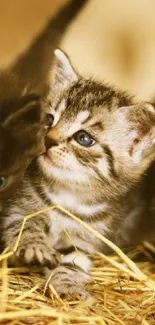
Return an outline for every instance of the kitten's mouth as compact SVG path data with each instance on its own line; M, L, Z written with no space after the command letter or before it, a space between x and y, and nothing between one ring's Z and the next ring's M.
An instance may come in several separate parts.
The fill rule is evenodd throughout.
M48 151L47 149L47 151L43 153L43 155L44 159L47 163L54 164L53 160Z
M51 165L57 168L57 169L64 170L69 170L70 172L70 169L65 167L64 169L63 165L59 165L58 162L56 164L56 159L55 157L53 158L48 151L48 149L42 156L46 164Z
M44 160L48 165L51 165L55 167L60 168L55 162L55 159L53 159L49 152L48 151L48 150L43 154Z

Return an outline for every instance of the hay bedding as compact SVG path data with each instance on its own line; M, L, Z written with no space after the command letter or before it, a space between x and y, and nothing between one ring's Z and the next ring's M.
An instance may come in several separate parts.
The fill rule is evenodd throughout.
M142 253L142 248L136 250L126 256L119 248L95 231L89 226L61 207L53 207L48 209L58 209L62 210L72 218L83 224L84 227L93 232L101 240L110 246L116 252L115 256L110 257L99 253L93 257L94 263L91 272L93 282L88 285L88 289L92 297L86 302L82 301L78 295L76 298L70 297L68 301L60 298L51 285L45 284L43 279L37 270L31 270L24 268L7 268L7 257L14 252L4 251L0 258L2 265L0 272L0 324L15 325L23 325L27 324L38 325L49 325L76 324L85 325L89 324L104 325L136 325L140 324L145 325L155 325L155 263L150 253L144 248ZM26 220L36 216L43 211L40 211L29 216L25 217L14 251L16 251ZM147 256L147 260L134 263L133 260L139 261L140 253ZM155 247L148 243L144 244L153 254L155 251Z

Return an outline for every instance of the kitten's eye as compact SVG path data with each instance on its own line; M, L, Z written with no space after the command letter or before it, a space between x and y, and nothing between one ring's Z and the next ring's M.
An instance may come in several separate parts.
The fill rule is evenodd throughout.
M4 188L6 186L7 182L7 178L2 176L0 176L0 189Z
M81 130L74 134L74 139L82 146L86 147L90 147L94 145L96 141L85 131L83 131Z
M54 120L54 116L51 114L47 114L46 117L46 121L45 122L46 126L51 127L53 124Z

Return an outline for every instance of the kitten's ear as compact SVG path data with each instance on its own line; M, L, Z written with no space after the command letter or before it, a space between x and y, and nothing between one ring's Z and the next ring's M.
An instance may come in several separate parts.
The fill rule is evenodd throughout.
M57 89L61 88L65 88L69 87L72 83L77 81L78 79L78 75L75 71L68 57L62 50L58 49L54 51L55 56L56 60L55 59L54 74L54 87Z

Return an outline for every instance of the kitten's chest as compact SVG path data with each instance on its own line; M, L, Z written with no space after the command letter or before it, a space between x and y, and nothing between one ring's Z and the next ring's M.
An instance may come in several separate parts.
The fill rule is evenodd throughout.
M72 211L75 210L77 210L78 206L80 203L78 198L73 194L67 191L62 190L58 192L54 192L54 191L46 193L49 199L51 200L52 204L60 206Z
M92 246L95 246L97 242L96 237L82 225L71 217L64 213L60 210L56 208L52 211L47 212L51 221L50 238L50 242L55 249L59 245L60 241L62 245L66 245L73 244L74 240L80 237L82 239L92 243ZM59 206L74 214L80 219L82 219L93 228L97 230L103 234L108 230L106 223L102 220L97 221L96 216L97 214L107 209L107 204L86 204L82 202L79 198L72 194L64 191L58 193L60 194L48 193L48 197L51 201L53 205Z
M54 205L62 207L83 219L83 218L88 220L89 222L89 218L96 217L99 213L103 212L103 213L107 212L108 208L108 204L105 202L101 204L99 203L91 203L86 201L85 194L81 195L79 195L74 191L70 191L64 190L48 192L46 189L46 195L51 202L52 205Z
M61 213L62 212L57 209L48 212L51 222L50 233L50 242L52 245L52 246L56 248L57 244L61 241L65 246L67 242L68 242L68 239L71 243L75 235L80 234L85 237L85 229L81 227L81 225L70 217L66 215Z

